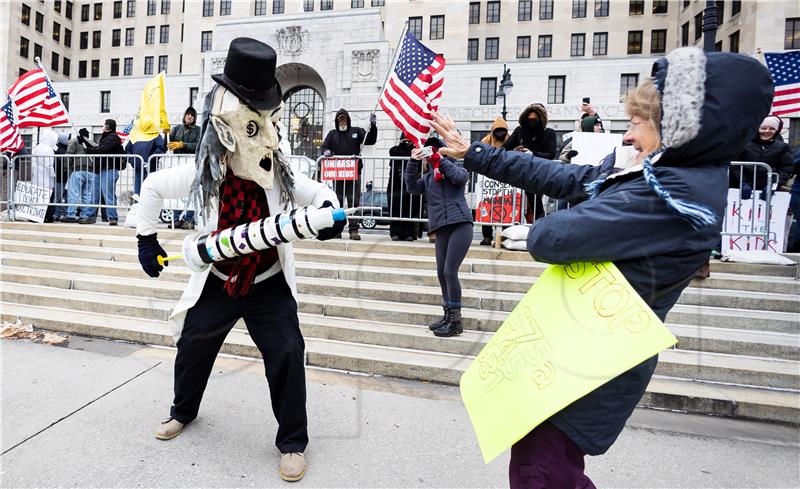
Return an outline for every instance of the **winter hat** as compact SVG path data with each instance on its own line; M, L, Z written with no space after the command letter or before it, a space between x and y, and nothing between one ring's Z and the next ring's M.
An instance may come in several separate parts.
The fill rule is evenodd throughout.
M81 128L78 132L79 136L83 137L84 138L89 138L90 134L88 130L85 128Z
M770 127L776 130L776 131L780 131L782 124L782 120L777 116L773 115L769 115L765 117L761 124L762 128L764 126Z
M593 132L596 124L600 123L602 128L602 122L599 117L595 115L596 116L587 116L582 118L581 123L581 132Z
M434 136L427 138L424 144L425 147L429 146L434 148L438 150L440 148L445 146L443 142L438 138Z

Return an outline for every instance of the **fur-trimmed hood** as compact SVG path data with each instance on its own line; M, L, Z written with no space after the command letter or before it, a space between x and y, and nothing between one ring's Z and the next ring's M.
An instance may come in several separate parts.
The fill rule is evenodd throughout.
M542 130L547 127L548 119L546 108L542 104L538 103L534 103L526 107L521 113L518 120L520 126L524 126L525 121L527 120L529 115L534 112L538 115L539 119L542 123Z

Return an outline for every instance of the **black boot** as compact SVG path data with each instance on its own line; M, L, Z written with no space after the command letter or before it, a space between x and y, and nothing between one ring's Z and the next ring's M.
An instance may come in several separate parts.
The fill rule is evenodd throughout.
M444 315L441 319L433 323L428 326L430 330L434 330L438 328L447 323L450 313L450 308L447 306L443 306Z
M463 334L463 329L461 317L461 308L451 308L449 311L450 313L446 322L439 327L433 330L434 334L438 337L448 337Z

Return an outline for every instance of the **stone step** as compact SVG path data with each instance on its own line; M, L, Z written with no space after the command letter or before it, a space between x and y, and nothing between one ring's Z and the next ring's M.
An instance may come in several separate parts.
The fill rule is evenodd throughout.
M665 378L655 377L641 403L645 406L719 415L797 424L800 417L800 394L795 390L780 390L758 387L700 382L677 378ZM471 360L468 356L412 350L317 339L306 340L307 365L457 385L460 376ZM13 320L19 317L37 327L76 334L171 346L173 340L167 335L164 323L145 319L118 318L92 313L77 315L73 312L57 308L2 303L2 320ZM259 353L244 331L233 329L221 350L226 353L258 357ZM683 368L720 368L721 360L717 359ZM785 372L778 368L766 368L759 371L757 375L768 376L772 375L784 376ZM676 359L664 352L660 364L667 364Z

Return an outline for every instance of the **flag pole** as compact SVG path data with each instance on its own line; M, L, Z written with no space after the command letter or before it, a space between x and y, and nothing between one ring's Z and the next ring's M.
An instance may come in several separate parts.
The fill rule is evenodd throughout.
M408 29L409 22L410 21L406 20L397 45L391 62L384 81L380 91L379 90L379 95L374 107L371 113L375 113L380 102L380 99L391 75L391 74L395 67L402 46L402 42L406 33Z
M78 133L70 117L67 109L60 97L59 93L55 91L54 87L45 69L41 63L41 58L35 56L34 61L37 67L41 69L46 79L48 84L53 87L53 91L56 95L56 98L61 105L64 109L64 111L67 116L70 126L75 134L77 135Z

